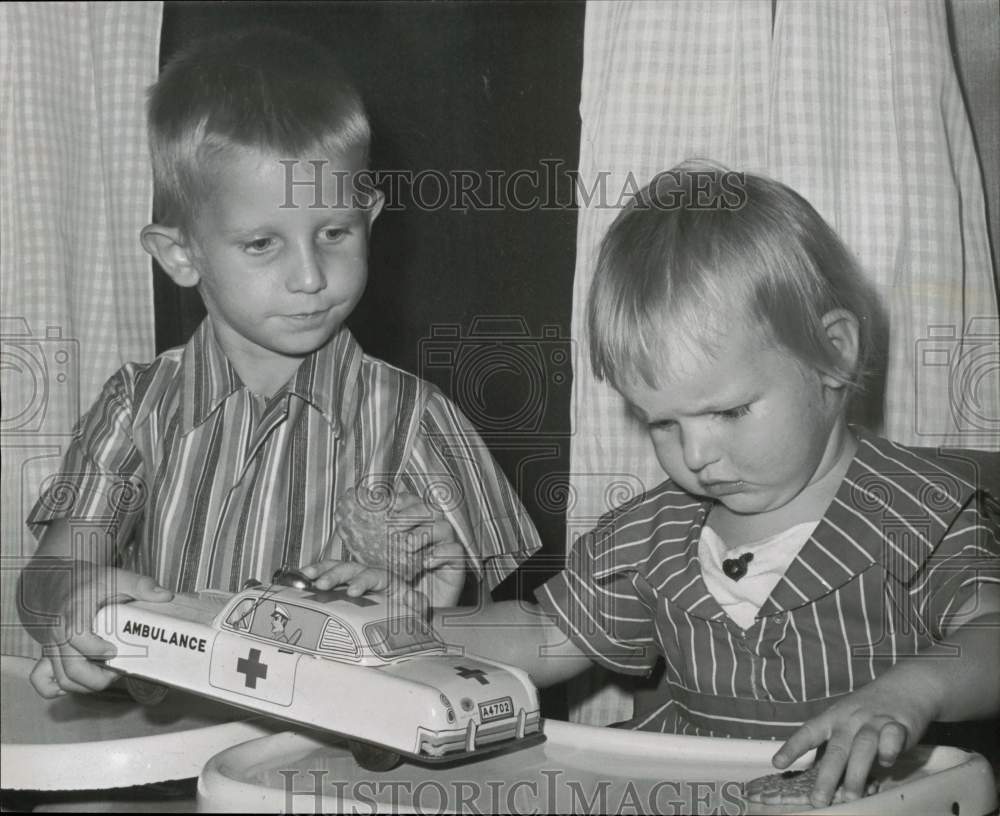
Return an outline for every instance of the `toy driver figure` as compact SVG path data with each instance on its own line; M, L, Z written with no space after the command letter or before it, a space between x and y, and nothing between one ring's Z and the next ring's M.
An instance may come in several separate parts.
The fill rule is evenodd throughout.
M290 617L286 609L280 605L276 604L271 615L271 629L273 639L283 642L290 642L285 630Z

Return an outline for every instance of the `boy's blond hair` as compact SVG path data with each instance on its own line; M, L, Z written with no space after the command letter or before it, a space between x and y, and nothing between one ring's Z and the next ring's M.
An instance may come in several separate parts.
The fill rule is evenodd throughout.
M604 237L587 304L591 363L596 376L618 388L640 380L652 387L661 386L672 365L670 350L678 345L711 355L717 338L727 333L726 321L741 319L764 330L767 338L787 349L809 368L832 375L853 389L860 388L873 358L874 335L880 322L877 298L847 247L807 201L786 186L763 176L733 172L713 163L689 161L658 175L625 206ZM845 371L838 353L829 341L821 318L835 308L852 312L860 321L858 359L853 369Z
M255 29L202 39L172 58L150 90L148 108L149 138L154 177L154 215L159 224L188 229L213 187L221 158L234 149L247 148L282 155L289 159L341 157L356 151L366 164L370 138L369 122L358 92L326 48L307 38L275 29Z

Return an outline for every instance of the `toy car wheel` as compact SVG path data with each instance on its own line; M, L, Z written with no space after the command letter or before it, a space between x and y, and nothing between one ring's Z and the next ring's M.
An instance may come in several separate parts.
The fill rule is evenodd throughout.
M166 686L153 682L134 677L126 677L124 680L125 686L130 696L137 702L143 705L152 706L161 703L167 695L169 690Z
M349 745L352 755L359 766L366 770L374 772L385 772L393 769L401 763L401 758L398 753L366 743L350 740Z

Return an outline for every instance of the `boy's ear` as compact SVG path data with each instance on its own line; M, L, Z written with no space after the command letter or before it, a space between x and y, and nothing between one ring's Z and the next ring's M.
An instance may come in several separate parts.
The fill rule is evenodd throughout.
M827 340L836 349L839 359L839 368L842 374L849 376L854 373L858 362L859 348L859 325L858 318L850 311L843 309L835 309L824 314L822 320ZM839 388L843 387L844 383L829 375L824 374L820 376L826 386Z
M183 287L194 287L200 282L201 274L194 262L194 258L190 244L180 229L156 224L149 224L140 232L140 240L145 250L155 259L174 282Z

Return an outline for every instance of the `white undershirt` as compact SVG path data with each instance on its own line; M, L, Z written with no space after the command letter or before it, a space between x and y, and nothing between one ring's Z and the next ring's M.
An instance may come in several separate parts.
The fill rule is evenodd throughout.
M750 629L761 607L817 526L818 520L798 524L773 536L741 546L729 549L715 531L707 526L702 529L698 547L698 555L705 584L727 615L743 629ZM725 574L722 567L723 560L737 558L747 552L753 553L753 558L747 565L746 575L735 581Z

